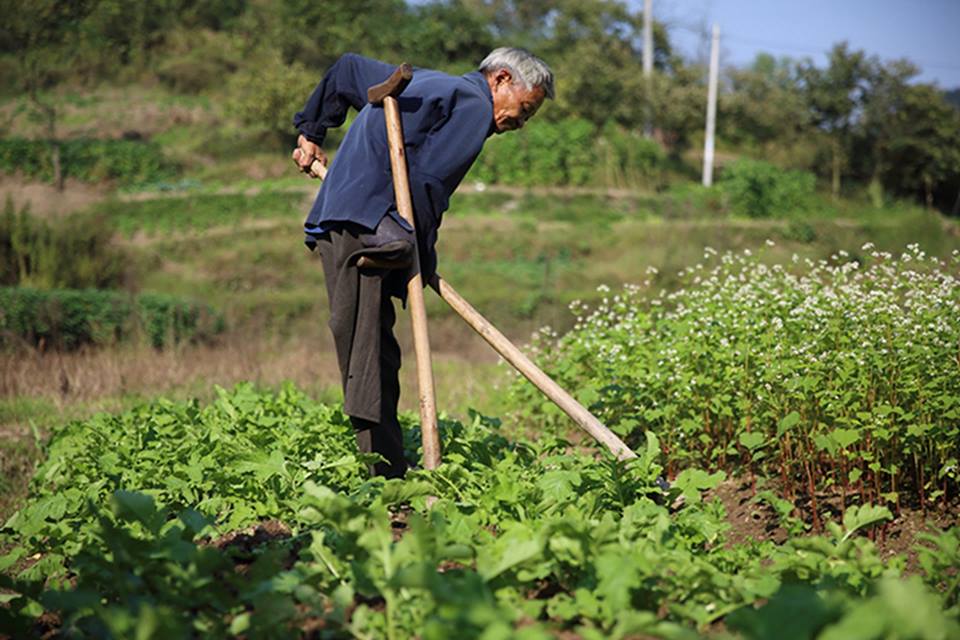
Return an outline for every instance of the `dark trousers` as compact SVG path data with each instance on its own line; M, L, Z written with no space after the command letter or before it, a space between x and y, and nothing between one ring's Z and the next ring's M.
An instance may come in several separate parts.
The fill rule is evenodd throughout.
M344 410L355 428L358 447L361 452L379 454L386 460L373 466L370 472L391 478L404 476L408 464L404 456L403 435L397 416L400 388L398 375L401 364L401 351L393 332L396 316L391 293L404 290L406 273L373 269L358 269L355 262L360 255L378 255L387 258L393 257L370 245L370 235L361 228L347 223L325 233L316 240L322 262L331 314L329 325L333 335L344 393Z

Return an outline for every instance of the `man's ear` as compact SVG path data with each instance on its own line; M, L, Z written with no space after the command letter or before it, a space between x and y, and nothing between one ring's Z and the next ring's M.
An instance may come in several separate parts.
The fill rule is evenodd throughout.
M513 82L513 78L511 72L505 68L501 68L496 71L494 77L495 83L498 85L508 85Z

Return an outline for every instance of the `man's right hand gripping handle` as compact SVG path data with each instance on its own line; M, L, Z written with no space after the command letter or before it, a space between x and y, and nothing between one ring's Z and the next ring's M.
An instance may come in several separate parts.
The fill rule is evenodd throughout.
M297 142L298 146L294 151L292 156L294 161L302 172L313 178L320 177L311 170L312 163L317 160L325 167L328 163L327 156L320 146L308 140L302 133L298 138Z

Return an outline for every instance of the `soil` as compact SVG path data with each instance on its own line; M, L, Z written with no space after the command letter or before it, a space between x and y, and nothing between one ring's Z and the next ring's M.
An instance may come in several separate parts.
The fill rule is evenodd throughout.
M730 528L726 534L727 544L731 546L753 540L759 542L769 540L781 545L789 537L788 532L781 526L777 513L768 505L754 499L750 480L745 477L730 477L705 495L705 499L718 498L724 506ZM917 535L924 532L935 533L960 524L960 505L954 504L952 508L923 510L916 508L902 508L893 520L859 534L874 540L882 560L888 560L897 555L904 555L906 559L905 573L910 574L920 570L915 549L919 541ZM832 512L840 513L839 504L831 505L828 498L820 508L829 507ZM813 515L801 509L800 516L809 525ZM818 496L818 500L824 500L823 496Z
M292 539L292 534L290 528L279 520L269 520L244 529L227 533L220 537L200 543L227 552L235 564L235 572L243 574L255 560L259 550L268 545L275 545ZM284 560L284 569L292 568L298 557L301 546L299 540L293 540L289 546L288 552Z
M0 178L0 206L10 198L17 210L28 204L30 213L43 218L54 219L86 208L106 198L111 192L108 186L97 184L89 184L70 179L65 182L65 189L61 191L51 184L26 180L18 177L5 176Z
M394 542L398 542L408 530L407 520L412 510L409 506L400 506L391 510L389 515L391 527L392 538Z
M707 500L718 498L725 508L730 529L727 533L727 545L732 546L750 541L762 542L769 540L781 545L789 537L787 532L780 524L777 513L767 504L754 500L751 483L747 478L731 477L724 481L715 489L703 496Z

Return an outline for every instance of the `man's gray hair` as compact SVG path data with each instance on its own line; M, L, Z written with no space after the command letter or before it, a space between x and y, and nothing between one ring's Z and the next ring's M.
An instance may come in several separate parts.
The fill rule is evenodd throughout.
M553 73L545 62L525 49L513 47L500 47L492 51L479 65L479 70L486 74L493 73L501 69L505 69L509 71L515 80L528 90L534 87L541 87L544 91L546 98L554 99L555 95Z

